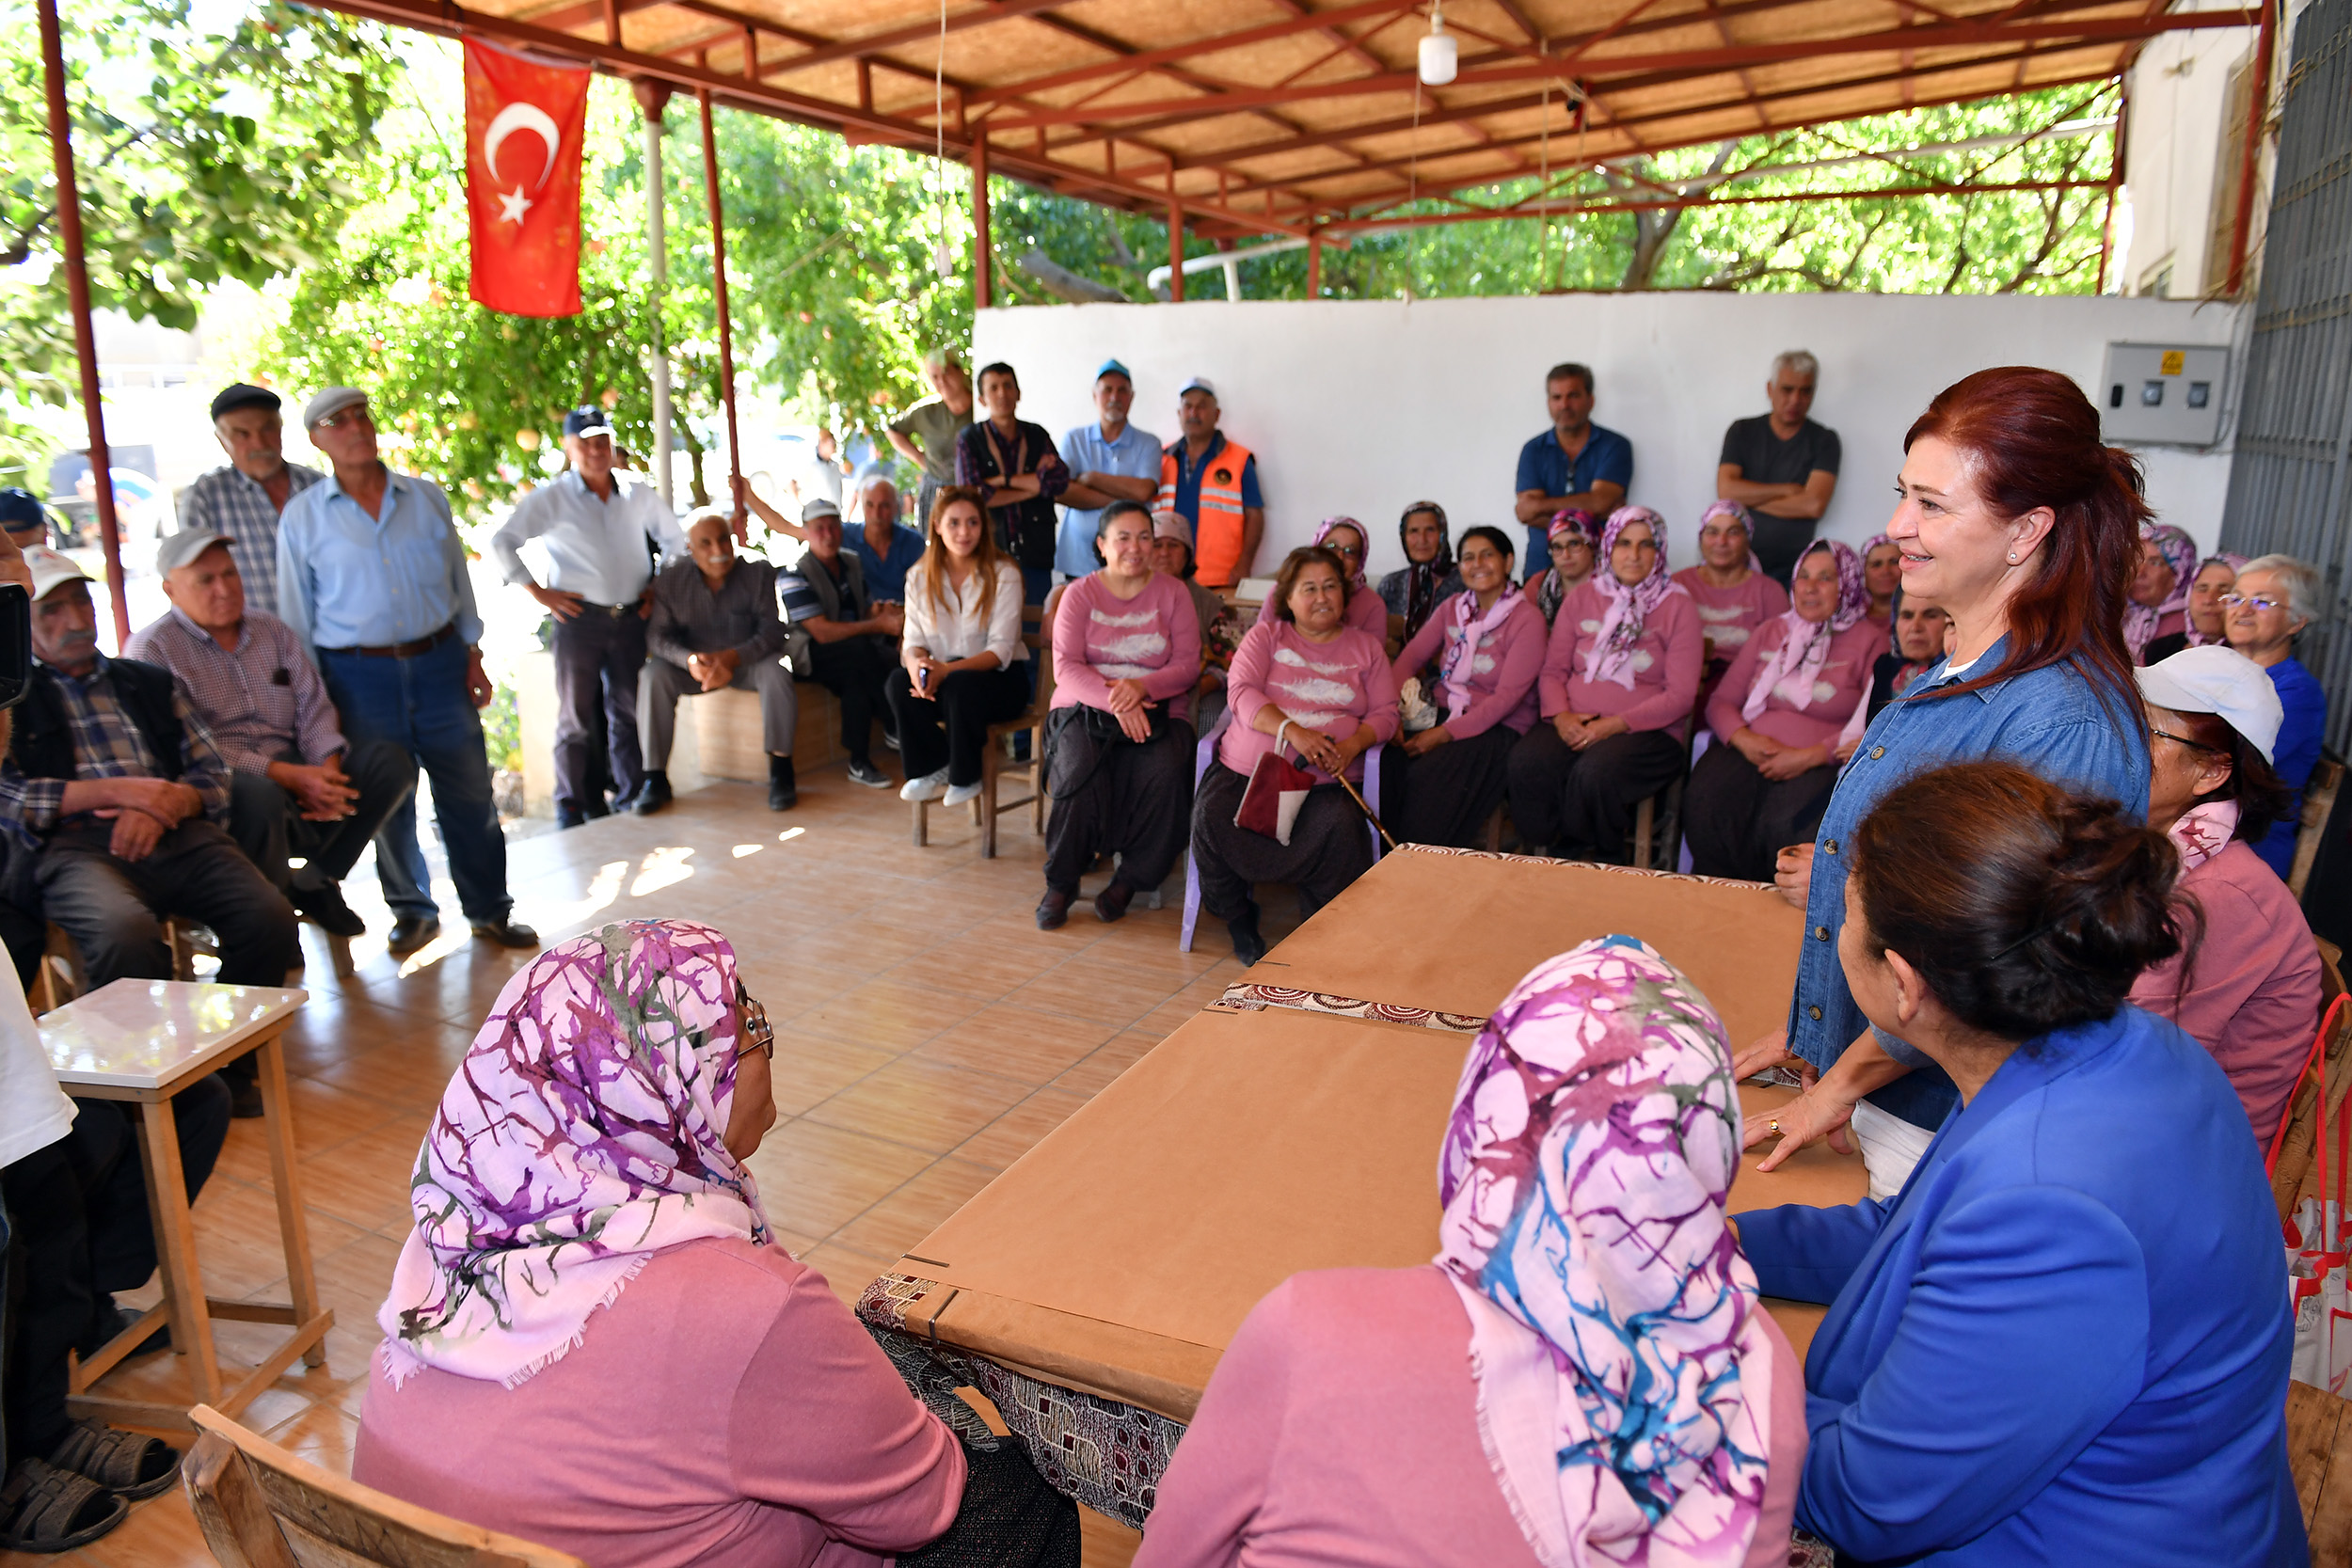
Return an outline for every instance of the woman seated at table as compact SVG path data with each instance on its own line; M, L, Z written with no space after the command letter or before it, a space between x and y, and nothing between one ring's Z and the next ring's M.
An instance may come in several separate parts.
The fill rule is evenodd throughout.
M979 795L988 726L1018 718L1029 702L1029 683L1021 632L1023 583L1018 566L999 550L974 489L946 486L935 499L928 548L908 574L901 660L885 683L908 778L899 794L907 801L941 800L951 808Z
M1399 654L1391 672L1400 689L1408 672L1434 665L1438 673L1427 694L1440 711L1438 722L1406 737L1400 805L1384 815L1399 841L1464 847L1477 847L1483 826L1504 798L1510 752L1536 719L1535 682L1545 657L1549 634L1540 612L1512 579L1513 547L1505 531L1483 525L1467 531L1458 548L1458 567L1467 590L1449 602Z
M1548 628L1556 622L1558 610L1570 593L1589 580L1596 567L1602 523L1595 515L1579 507L1555 512L1548 531L1549 568L1536 577L1530 594Z
M2137 568L2129 590L2122 623L2127 650L2135 666L2149 662L2148 650L2153 641L2185 633L2191 588L2199 570L2196 544L2183 530L2166 525L2143 522Z
M1207 734L1225 711L1225 678L1238 637L1235 610L1218 594L1197 581L1191 525L1182 514L1164 509L1152 513L1152 560L1154 570L1180 582L1188 594L1199 622L1204 667L1196 689L1192 720L1197 734Z
M1347 576L1346 624L1385 641L1388 632L1387 608L1368 580L1363 567L1368 554L1368 536L1359 522L1349 516L1333 516L1320 522L1310 543L1327 548L1341 560Z
M1400 643L1417 635L1438 605L1463 588L1455 568L1445 511L1437 502L1423 500L1406 507L1400 519L1400 537L1408 564L1381 578L1377 591L1390 615L1389 641Z
M1851 715L1863 705L1873 667L1885 646L1886 630L1867 618L1868 599L1859 558L1842 543L1819 539L1806 548L1792 573L1793 607L1748 640L1706 710L1715 741L1695 765L1684 800L1684 823L1695 873L1760 882L1772 879L1776 852L1800 837L1802 823L1818 821L1820 805L1836 783L1836 749Z
M2137 673L2151 728L2152 772L2149 826L2168 832L2183 861L2177 895L2194 907L2187 924L2200 937L2193 952L2150 967L2132 987L2133 1004L2173 1021L2214 1053L2243 1102L2258 1146L2266 1150L2296 1086L2314 1028L2322 993L2322 964L2315 942L2295 897L2251 849L2288 801L2268 763L2282 714L2274 690L2260 667L2226 647L2189 649Z
M1738 1102L1721 1026L1705 1000L1671 964L1635 939L1613 935L1542 963L1515 987L1472 1045L1439 1157L1440 1247L1433 1266L1302 1272L1264 1297L1232 1337L1161 1482L1136 1568L1204 1568L1240 1563L1681 1564L1689 1568L1780 1568L1788 1560L1791 1508L1806 1453L1805 1394L1798 1365L1727 1228L1724 1203L1738 1164Z
M2151 640L2145 655L2145 663L2153 665L2189 646L2226 645L2225 611L2220 599L2233 588L2237 573L2249 558L2225 551L2200 562L2189 589L2185 623L2181 630Z
M948 1528L967 1490L967 1458L950 1431L923 1407L824 1280L776 1243L746 1164L776 1116L771 1086L772 1034L723 935L699 924L628 921L548 948L505 986L428 1129L410 1194L415 1217L378 1321L387 1338L367 1389L352 1471L358 1481L477 1526L516 1534L609 1568L632 1564L872 1564L924 1545Z
M1719 683L1756 630L1788 610L1789 594L1756 563L1752 548L1753 526L1749 514L1737 501L1716 500L1704 512L1698 540L1703 562L1676 573L1673 579L1688 593L1695 606L1708 653L1702 678L1702 698Z
M1511 752L1507 790L1512 815L1525 845L1570 859L1623 863L1635 806L1682 775L1688 728L1699 681L1702 634L1691 595L1669 577L1662 521L1648 508L1629 505L1612 513L1600 550L1607 567L1568 597L1551 629L1537 689L1541 718Z
M1153 571L1151 514L1137 502L1120 500L1104 509L1098 520L1096 545L1105 566L1061 588L1050 640L1056 683L1045 734L1047 786L1052 802L1046 829L1046 890L1034 914L1041 930L1062 927L1083 875L1099 856L1120 855L1118 869L1093 902L1099 920L1121 919L1136 891L1160 887L1183 849L1190 804L1193 743L1189 700L1203 667L1198 616L1183 582Z
M1397 735L1397 691L1380 639L1346 624L1347 578L1343 561L1326 547L1310 546L1294 550L1283 562L1264 611L1243 638L1229 673L1230 719L1200 781L1192 814L1192 843L1204 909L1226 923L1238 961L1252 965L1266 953L1253 885L1263 881L1295 883L1304 917L1335 896L1372 865L1370 830L1360 810L1336 779L1362 780L1365 752ZM1235 822L1253 771L1270 752L1295 759L1316 782L1296 814L1286 843Z
M2228 644L2265 669L2281 703L2283 716L2274 753L2274 772L2293 796L2287 810L2255 846L2256 853L2283 879L2290 874L2300 825L2302 791L2319 757L2326 719L2327 692L2293 654L2294 639L2316 618L2324 602L2322 578L2311 565L2287 555L2267 555L2249 562L2239 570L2234 587L2222 596Z
M1869 619L1883 627L1890 627L1901 581L1901 551L1886 534L1880 533L1866 542L1859 553L1863 563L1865 584L1870 598Z
M2282 1298L2278 1214L2244 1112L2214 1058L2171 1023L2124 1004L2137 975L2181 951L2170 895L2179 859L2165 837L2106 801L2077 798L2013 762L1969 762L1921 773L1885 794L1844 840L1846 913L1836 948L1851 995L1871 1025L1936 1062L1959 1086L1961 1104L1898 1197L1825 1210L1789 1205L1740 1214L1738 1233L1766 1294L1832 1304L1807 1354L1809 1447L1796 1520L1855 1561L1925 1560L1960 1565L2307 1561L2304 1528L2286 1458L2283 1409L2293 1323Z

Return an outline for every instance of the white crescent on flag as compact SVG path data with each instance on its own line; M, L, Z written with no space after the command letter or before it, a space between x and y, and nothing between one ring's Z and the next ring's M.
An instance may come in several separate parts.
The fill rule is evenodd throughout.
M543 141L543 166L532 191L543 190L553 170L562 134L552 118L537 105L526 102L508 103L492 119L484 137L484 159L494 180L498 177L498 154L504 140L515 132L525 131L537 135ZM532 203L524 195L521 183L501 197L501 221L512 221L520 225Z

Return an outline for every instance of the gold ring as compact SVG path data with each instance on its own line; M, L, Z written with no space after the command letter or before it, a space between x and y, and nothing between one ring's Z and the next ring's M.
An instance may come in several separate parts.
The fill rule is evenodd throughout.
M1771 1119L1768 1124L1770 1132L1775 1135L1779 1134L1781 1131L1780 1124L1777 1119Z

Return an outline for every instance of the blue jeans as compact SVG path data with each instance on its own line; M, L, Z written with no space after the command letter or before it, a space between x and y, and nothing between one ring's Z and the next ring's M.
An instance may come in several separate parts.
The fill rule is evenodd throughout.
M467 689L468 649L453 639L416 657L397 658L321 650L321 672L350 741L387 740L406 751L429 778L440 836L464 912L470 923L504 921L513 908L506 885L506 847L497 817L482 725ZM398 918L427 918L439 912L429 890L430 873L417 837L415 798L411 793L387 818L375 840L378 873L388 905Z

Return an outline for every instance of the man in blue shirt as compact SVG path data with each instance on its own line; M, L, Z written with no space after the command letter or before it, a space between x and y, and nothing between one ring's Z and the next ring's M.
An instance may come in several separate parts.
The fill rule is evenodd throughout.
M860 561L867 592L875 601L904 605L906 576L926 551L928 519L920 531L900 524L900 498L889 469L879 463L869 465L856 476L853 497L860 512L860 527L845 536L844 546Z
M453 879L474 936L511 947L536 946L536 932L512 921L501 835L479 714L494 696L478 647L482 628L460 540L445 493L427 480L393 472L381 462L366 394L352 388L327 388L311 398L303 417L312 445L332 461L332 475L291 499L278 530L279 614L312 653L351 741L388 739L406 750L428 777ZM438 911L416 832L414 797L395 811L376 838L378 876L396 919L388 950L398 956L423 946L439 932Z
M1093 391L1099 420L1071 429L1059 446L1073 481L1061 498L1066 504L1057 535L1055 567L1057 580L1065 581L1089 574L1098 568L1093 544L1101 513L1112 500L1124 499L1149 505L1158 490L1163 448L1157 436L1127 422L1134 394L1132 378L1124 364L1112 357L1099 367Z
M1553 515L1562 509L1582 509L1603 518L1625 501L1633 471L1633 451L1626 436L1591 422L1595 395L1593 372L1583 364L1569 362L1555 365L1547 374L1547 402L1553 427L1526 442L1518 459L1515 515L1527 528L1526 578L1532 581L1549 567L1549 525Z

